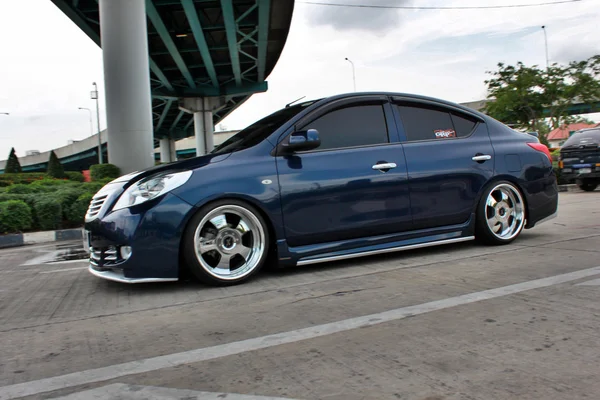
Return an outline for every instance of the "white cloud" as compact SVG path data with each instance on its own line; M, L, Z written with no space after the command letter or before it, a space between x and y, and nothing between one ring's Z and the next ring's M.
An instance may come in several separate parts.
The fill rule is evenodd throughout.
M600 12L595 1L582 1L558 6L496 10L442 11L387 11L398 23L389 25L387 18L385 29L372 29L365 23L358 29L335 29L340 26L315 21L316 6L297 3L288 42L274 71L269 78L269 92L253 96L223 122L230 129L241 128L303 95L309 99L352 91L352 70L345 57L352 59L356 66L357 87L361 91L393 91L423 94L459 102L481 99L485 96L485 71L495 68L497 62L534 64L545 65L543 25L547 25L550 60L561 62L600 53L600 43L595 39ZM66 144L68 140L86 137L90 131L88 114L76 107L95 107L89 96L92 81L102 82L101 50L48 0L0 1L0 111L12 112L10 117L0 116L0 159L4 159L13 145L20 155L31 149L45 150ZM480 0L418 0L418 5L482 5ZM539 0L496 0L485 4L511 4L534 3Z

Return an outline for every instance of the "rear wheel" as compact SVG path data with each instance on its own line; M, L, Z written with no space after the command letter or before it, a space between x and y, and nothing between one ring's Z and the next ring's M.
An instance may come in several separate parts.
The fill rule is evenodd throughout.
M492 183L485 191L478 206L476 218L476 230L477 238L485 243L498 245L510 243L520 234L524 227L525 221L525 205L520 190L513 183L506 181Z
M185 261L190 270L197 279L204 283L222 285L239 283L249 278L261 269L267 257L269 244L268 230L265 221L254 208L242 202L234 200L225 200L212 203L200 209L190 222L184 234L183 255Z
M599 185L595 184L587 183L581 183L583 184L579 184L578 186L581 190L589 192L594 191L597 187Z

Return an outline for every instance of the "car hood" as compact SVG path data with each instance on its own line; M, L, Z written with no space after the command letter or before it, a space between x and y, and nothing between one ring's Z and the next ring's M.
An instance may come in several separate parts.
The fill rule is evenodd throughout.
M138 181L140 179L154 174L162 172L194 170L210 164L213 164L227 159L232 153L226 153L224 154L209 154L180 161L171 163L158 165L147 169L133 172L122 176L109 183L122 183Z

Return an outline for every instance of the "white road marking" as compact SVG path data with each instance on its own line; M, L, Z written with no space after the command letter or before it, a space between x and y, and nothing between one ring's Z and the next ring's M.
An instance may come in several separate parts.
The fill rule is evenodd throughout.
M43 264L50 262L56 259L59 255L63 253L63 251L57 250L55 251L50 251L27 261L24 263L20 265L23 266L27 266Z
M383 312L290 331L182 352L103 367L27 382L0 387L0 400L4 400L32 395L82 385L114 379L129 375L144 373L177 366L205 361L315 338L398 320L418 315L505 296L530 290L548 287L600 274L600 266L573 272L472 293L426 303L404 307Z
M48 274L62 272L72 271L85 269L89 268L87 266L83 267L79 267L60 269L46 271L42 271L38 273L40 274Z
M587 281L576 284L576 286L600 286L600 279L596 279L588 281Z
M125 400L179 400L183 399L196 400L220 400L224 399L237 400L292 400L282 398L226 393L207 392L181 389L134 385L117 383L93 389L72 394L58 398L54 400L86 400L90 399L99 400L112 400L116 399Z

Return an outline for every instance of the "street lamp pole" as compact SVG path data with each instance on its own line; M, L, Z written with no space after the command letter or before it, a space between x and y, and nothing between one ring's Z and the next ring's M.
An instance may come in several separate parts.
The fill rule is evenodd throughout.
M103 164L102 144L101 139L100 123L99 104L99 95L97 86L96 82L93 82L94 89L95 90L91 92L91 99L95 99L96 100L97 122L98 142L98 146L99 164Z
M549 69L549 60L548 45L547 34L545 25L541 27L544 33L545 45L545 52L547 69Z
M348 58L346 56L345 60L349 62L351 64L352 68L353 78L353 82L354 92L356 92L356 85L355 68L354 63Z
M82 107L78 107L79 110L87 110L89 114L90 126L90 130L92 137L93 135L93 126L92 115L92 111L88 108Z

